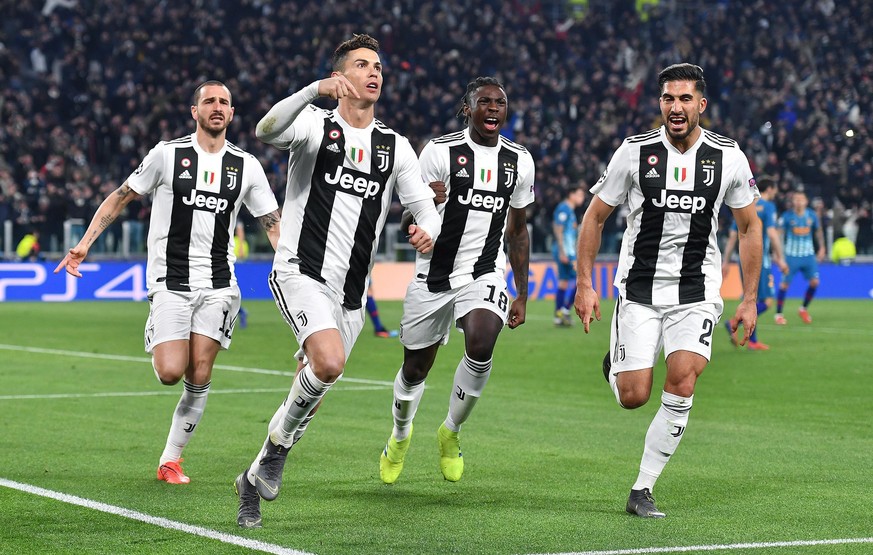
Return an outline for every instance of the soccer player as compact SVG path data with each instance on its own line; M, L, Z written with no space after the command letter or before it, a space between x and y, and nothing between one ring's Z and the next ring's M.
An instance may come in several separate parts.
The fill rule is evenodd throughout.
M557 266L558 278L558 288L555 299L555 313L554 322L555 326L568 327L572 325L570 309L575 297L576 289L576 272L575 268L576 256L576 245L578 234L578 221L575 210L584 203L586 196L585 187L578 185L568 189L564 200L556 206L553 215L553 237L552 254Z
M273 500L278 496L288 452L330 386L340 378L351 350L364 325L363 303L369 274L395 188L401 203L415 215L417 223L408 227L409 241L418 252L430 252L442 225L433 201L434 193L422 179L420 164L408 140L375 119L375 105L382 91L383 78L378 41L367 35L356 35L338 46L333 55L331 77L316 81L274 105L256 126L258 139L291 152L281 234L269 282L276 304L302 348L297 354L299 368L288 395L271 420L263 448L248 468L237 477L235 484L239 498L238 524L242 527L261 527L260 499ZM320 109L309 103L321 96L339 100L335 110Z
M396 338L399 334L399 330L388 330L381 321L379 314L377 305L372 290L372 283L368 287L366 301L366 309L374 328L374 333L376 337L385 338Z
M197 123L193 134L170 141L161 141L149 152L140 165L117 190L104 200L79 243L71 249L55 270L63 268L72 275L81 277L78 267L98 237L132 201L148 194L153 195L148 241L147 281L150 310L145 329L145 350L151 354L155 374L162 384L173 385L183 379L183 392L173 416L168 437L157 470L157 479L173 484L188 484L190 480L181 467L181 455L202 417L210 387L213 365L219 350L229 347L240 307L240 292L234 272L235 250L234 234L238 214L243 203L263 226L273 247L277 246L280 221L277 202L261 165L256 158L226 140L226 131L234 116L231 92L220 81L206 81L194 91L191 116Z
M443 229L431 252L417 254L414 280L409 285L405 296L400 339L404 347L404 361L394 381L393 431L380 457L380 479L387 484L395 483L401 473L413 430L413 420L425 389L425 381L441 345L447 344L453 323L464 333L465 352L456 369L447 415L437 431L440 467L445 480L460 481L464 468L458 433L480 398L492 371L492 355L499 333L506 324L512 329L525 323L528 286L529 242L525 209L534 199L534 163L529 151L499 134L506 121L508 104L504 87L493 77L479 77L468 84L458 115L463 117L468 128L429 141L420 157L424 179L446 189L447 201L439 205ZM504 234L508 243L509 258L518 296L510 303L505 276Z
M758 290L757 311L759 316L771 307L775 296L774 287L774 280L771 269L771 263L775 261L783 275L787 270L787 266L784 261L781 239L777 229L776 206L773 200L777 191L776 185L770 178L765 178L757 182L758 189L761 197L756 204L756 209L758 216L762 223L763 237L762 266ZM723 256L722 273L724 278L728 275L730 261L737 244L737 224L733 221ZM747 346L747 350L769 350L770 346L758 341L757 328L751 331ZM730 321L724 323L733 345L738 346L737 334L731 327Z
M808 283L802 306L797 310L801 319L805 324L811 324L812 319L808 311L808 307L813 298L819 283L818 261L824 260L826 253L823 233L818 216L808 205L808 199L804 191L794 191L791 201L793 210L783 213L779 221L779 228L784 241L787 272L782 276L777 299L777 311L774 322L779 325L786 325L787 321L782 313L787 292L794 275L801 272ZM817 250L813 241L813 236L819 245Z
M753 203L759 195L747 160L735 141L699 127L700 118L707 106L703 70L695 65L684 63L663 68L658 77L662 127L624 139L591 192L594 196L582 220L578 252L576 311L587 334L594 319L601 320L598 294L592 287L592 271L605 221L614 208L627 200L630 211L614 283L619 290L611 327L610 349L603 361L604 374L621 408L633 409L645 405L651 394L654 364L663 347L667 370L660 406L647 432L639 474L633 485L626 506L627 512L641 517L658 518L666 515L656 507L651 490L685 433L696 382L710 359L713 333L724 307L720 296L721 264L716 237L719 209L723 202L730 208L737 222L741 265L745 275L744 296L730 324L734 332L740 323L744 326L743 345L756 325L756 302L762 255L761 226Z

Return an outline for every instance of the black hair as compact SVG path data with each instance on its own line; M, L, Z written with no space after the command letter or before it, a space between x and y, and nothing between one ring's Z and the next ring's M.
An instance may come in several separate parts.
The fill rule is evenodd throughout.
M200 99L201 90L207 86L220 86L225 88L228 92L232 106L232 95L229 90L227 86L222 82L217 80L208 80L199 85L195 90L192 96L192 105L196 106Z
M350 51L362 48L367 48L377 53L379 52L379 42L371 36L366 34L356 34L351 38L341 43L334 52L331 60L333 71L341 72L343 68L343 64L347 55Z
M757 187L760 192L764 192L771 188L775 186L775 181L770 177L766 176L757 181Z
M467 85L465 92L461 100L461 105L455 117L463 118L466 125L467 121L467 117L464 114L464 107L472 105L472 94L480 87L488 85L493 85L505 90L502 84L495 77L485 77L481 76L476 78Z
M704 78L703 71L700 66L688 63L679 63L667 67L660 72L658 76L658 86L659 94L663 91L663 87L666 82L679 81L694 81L696 90L705 95L706 84Z

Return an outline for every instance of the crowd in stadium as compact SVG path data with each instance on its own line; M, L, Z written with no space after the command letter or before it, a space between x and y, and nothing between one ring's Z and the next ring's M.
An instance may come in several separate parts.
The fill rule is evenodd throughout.
M856 243L858 254L873 254L873 139L868 130L873 121L873 36L867 31L873 5L865 0L798 0L776 3L754 0L616 2L543 0L480 1L379 0L359 1L201 0L183 4L153 0L21 0L4 8L0 49L0 231L11 220L14 243L35 229L45 251L63 251L63 221L88 222L98 203L122 182L156 142L192 133L189 92L205 79L223 80L231 90L236 113L227 138L260 158L281 203L285 178L286 153L260 143L253 134L256 123L275 102L315 80L328 76L331 47L359 31L374 35L381 43L386 81L376 116L409 138L417 151L431 138L462 127L455 115L466 83L478 75L493 75L502 81L512 101L508 136L531 150L537 165L536 203L529 214L535 252L546 252L552 212L570 183L594 184L620 140L658 125L657 71L682 60L702 65L706 73L709 105L701 125L739 141L757 176L773 176L779 184L778 205L787 208L791 191L803 187L836 237L846 235ZM147 201L132 203L125 218L134 224L134 251L141 251L150 208ZM616 210L606 237L621 232L621 212ZM117 246L121 223L116 223L104 248ZM605 249L615 251L618 242L606 240Z

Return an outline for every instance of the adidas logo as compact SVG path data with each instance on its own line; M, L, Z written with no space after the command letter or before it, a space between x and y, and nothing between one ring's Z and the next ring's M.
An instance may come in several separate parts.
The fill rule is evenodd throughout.
M186 169L177 177L180 179L193 179L193 178L187 169Z
M469 176L465 168L461 168L458 172L456 172L455 176L461 178L468 178Z
M644 177L647 178L659 178L660 176L654 167L653 167L646 173Z
M336 143L332 143L326 147L327 149L328 150L334 153L338 153L341 151L340 150Z

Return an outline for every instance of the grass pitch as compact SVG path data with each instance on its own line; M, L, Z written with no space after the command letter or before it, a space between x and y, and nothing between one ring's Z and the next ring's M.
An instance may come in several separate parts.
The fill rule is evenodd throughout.
M870 301L816 301L811 306L814 324L803 326L788 301L789 326L776 327L769 312L761 316L759 338L773 349L757 353L731 347L723 328L716 330L712 362L699 380L686 436L653 492L667 519L651 521L626 516L623 506L638 469L645 432L657 407L665 365L656 366L655 389L648 405L632 412L618 407L601 374L600 362L607 347L610 303L588 337L577 324L572 330L552 327L550 302L531 302L526 325L500 335L490 383L461 435L466 471L460 483L444 482L439 471L435 432L446 413L453 372L463 351L463 337L454 331L429 377L403 475L393 487L380 484L377 458L391 430L391 383L402 360L399 341L374 337L368 323L352 354L343 380L328 393L322 409L290 456L281 495L273 503L262 502L264 529L239 530L232 481L257 453L272 414L290 388L294 339L271 302L245 302L250 326L236 331L232 349L219 355L205 416L183 456L191 485L179 487L156 481L155 471L181 387L160 387L141 345L147 303L0 303L0 523L0 553L315 553L319 554L532 553L693 553L866 554L873 551L869 488L873 411L873 334ZM401 303L382 302L379 309L387 326L399 322ZM64 495L85 501L87 506L72 504Z

